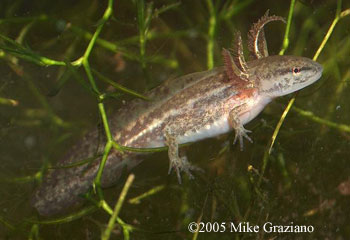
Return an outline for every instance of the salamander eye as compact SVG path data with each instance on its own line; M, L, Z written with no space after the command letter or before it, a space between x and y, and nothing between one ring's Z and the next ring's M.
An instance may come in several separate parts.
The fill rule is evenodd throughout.
M292 70L293 75L296 75L300 73L301 71L301 69L297 67L294 67Z

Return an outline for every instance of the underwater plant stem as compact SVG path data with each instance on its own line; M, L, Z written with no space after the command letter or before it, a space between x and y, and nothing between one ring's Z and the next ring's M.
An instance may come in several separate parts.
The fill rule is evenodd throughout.
M103 233L101 237L102 240L108 240L110 237L111 233L114 228L115 223L117 218L125 199L127 193L134 180L135 177L134 174L130 174L124 186L117 202L114 209L112 214L109 220L107 227Z
M103 16L100 20L99 24L88 45L88 46L85 51L83 58L86 59L88 59L93 48L99 35L103 28L104 24L108 21L112 14L113 0L108 0L108 5L105 11Z
M213 68L214 66L214 43L215 31L217 22L215 10L212 0L207 0L207 3L209 11L209 16L210 14L209 21L208 34L207 53L207 67L209 70Z
M92 88L98 95L98 106L100 114L102 119L105 132L107 138L107 142L105 146L104 151L98 170L97 174L94 181L94 186L100 199L103 200L103 195L101 187L101 179L104 167L106 162L108 158L108 155L113 145L113 139L110 130L105 110L103 102L101 101L103 97L102 97L94 79L92 73L89 63L89 57L98 37L102 30L105 23L108 21L112 14L113 0L108 0L108 5L100 21L98 26L89 43L86 49L82 58L82 63L86 72L87 76Z
M151 100L151 99L138 93L123 86L104 76L96 70L92 69L92 72L96 75L97 75L99 79L109 84L115 88L121 90L121 91L129 94L142 99L145 100Z
M297 95L296 93L293 97L289 102L287 106L283 112L281 116L279 121L276 126L272 136L268 144L269 146L268 151L265 151L263 159L263 163L257 186L261 186L260 185L263 179L263 176L265 172L269 159L269 155L270 155L274 144L280 129L289 111L293 105Z
M323 40L313 58L314 62L315 61L317 60L320 54L330 37L336 25L340 19L350 14L350 9L348 9L342 12L341 10L342 0L338 0L337 5L336 15L331 25L328 30L326 35Z
M20 103L17 101L17 100L5 98L0 97L0 105L16 106Z
M146 10L145 7L145 1L143 0L138 0L136 1L137 13L137 17L139 32L139 40L140 56L139 61L141 62L141 66L144 72L146 69L146 46L148 35L150 22L152 18L152 14L153 10L152 7L152 3L150 3L146 6Z
M97 39L101 32L106 21L110 18L112 14L113 0L108 0L108 5L104 13L103 17L102 17L98 26L89 43L88 46L85 51L83 56L82 63L86 72L88 78L91 85L93 89L96 93L100 94L92 75L91 68L90 68L88 59L95 44Z
M99 209L95 206L89 206L79 211L64 217L53 219L37 221L35 220L28 220L29 223L39 224L42 225L61 224L71 222L75 220L79 219L84 216L91 214L97 210Z
M336 25L341 18L346 16L350 14L350 10L348 9L342 12L341 11L341 4L342 0L338 0L337 7L336 15L335 18L332 23L323 40L315 54L313 58L315 62L322 51L324 47L331 35ZM293 105L296 95L289 101L289 102L282 115L275 129L273 134L271 143L268 152L270 153L280 128L284 121L285 117L282 116L288 115L287 114ZM288 28L288 24L287 22L287 26ZM292 8L292 3L291 6ZM265 160L265 155L264 158Z
M94 187L100 200L102 200L104 199L103 194L101 187L101 179L102 175L106 162L108 158L109 153L112 147L112 142L110 141L109 140L105 146L103 155L100 163L99 166L97 174L94 180Z
M15 227L0 216L0 223L6 227L7 228L13 230L15 229Z
M133 198L128 201L130 204L140 204L142 199L148 198L148 197L157 193L161 191L165 188L165 187L164 183L163 185L159 185L154 187L148 191L138 196Z
M108 122L107 117L105 110L104 105L101 101L100 103L99 101L98 106L102 120L105 131L107 142L105 146L104 151L98 170L97 174L94 181L94 185L95 187L100 200L103 200L103 195L101 187L101 179L104 168L110 151L114 144L116 144L113 139Z
M257 186L260 186L266 167L268 163L269 156L278 134L281 127L284 121L286 116L292 107L295 101L297 94L297 92L289 102L282 115L275 129L270 141L268 150L266 150L263 159L263 163L259 179ZM338 0L337 4L337 8L336 15L324 38L314 56L312 60L316 61L323 49L331 35L336 25L340 19L350 14L350 8L342 12L341 7L342 0ZM342 131L349 132L350 130L350 126L342 124L338 124L318 117L311 112L307 111L294 107L292 108L301 115L321 124L324 124L330 127L335 128ZM289 19L291 19L291 15L288 18L287 28L290 26ZM282 51L285 47L284 45L280 53L283 55L284 51ZM291 3L291 9L295 5ZM290 14L292 11L290 8ZM287 34L287 29L286 32Z
M281 116L280 120L277 125L275 129L274 133L271 139L271 142L268 153L270 154L275 141L278 133L290 109L294 103L296 96L294 96L289 102L282 115Z
M107 117L105 110L104 105L101 101L99 104L98 102L98 106L101 116L102 120L106 135L107 139L108 142L112 142L113 140L113 139L108 122Z
M289 11L287 22L287 25L286 25L284 37L282 47L279 53L279 55L284 55L284 53L288 47L289 45L289 36L290 28L292 20L293 12L294 12L295 0L291 0Z
M330 121L326 119L321 118L315 115L310 111L306 111L302 109L295 107L293 107L292 110L296 112L300 115L309 119L317 123L319 123L327 126L331 128L334 128L340 131L350 133L350 125L341 124Z

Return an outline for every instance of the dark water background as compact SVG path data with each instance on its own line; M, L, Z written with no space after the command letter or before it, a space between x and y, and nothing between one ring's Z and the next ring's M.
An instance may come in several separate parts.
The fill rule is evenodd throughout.
M139 229L131 233L131 239L190 239L194 236L187 231L187 225L202 216L203 222L246 222L261 226L268 221L278 225L313 225L314 233L293 234L263 233L221 233L199 234L198 239L280 239L350 239L350 133L349 95L350 15L340 21L318 60L325 68L321 81L300 92L294 105L332 123L347 125L341 130L315 121L291 110L278 135L261 185L257 184L261 171L264 153L277 123L291 96L287 96L272 103L254 120L245 127L252 130L253 144L247 143L242 153L236 145L232 147L233 133L196 143L186 149L189 160L204 169L205 173L197 173L194 180L184 179L183 185L178 185L175 174L167 175L168 165L167 153L158 153L153 155L133 171L136 178L126 199L137 196L159 185L164 185L164 189L136 204L125 203L120 214L121 219ZM29 200L35 187L39 184L35 177L46 163L54 164L75 141L91 128L101 123L95 97L72 76L60 87L65 68L56 66L43 67L15 57L8 52L0 50L0 98L18 100L17 107L0 103L0 239L62 239L99 239L108 222L109 215L102 210L65 224L35 225L26 220L38 219L35 210L30 207ZM139 28L135 1L116 1L113 17L105 26L100 37L116 48L113 52L104 42L95 45L89 62L93 68L122 85L142 93L169 78L207 69L207 51L209 18L208 1L154 1L152 7L154 15L149 26L144 66L140 61ZM17 0L0 2L0 34L13 39L18 39L20 44L42 56L63 61L74 61L82 55L88 43L84 34L94 32L107 5L107 1L69 1ZM312 58L328 29L336 13L337 1L305 1L296 2L290 34L290 44L285 55L300 55ZM231 16L223 14L218 16L214 42L214 66L222 65L220 54L222 47L230 47L234 30L240 30L244 38L251 25L269 9L271 14L288 17L289 1L247 1L213 1L218 15L232 3L236 9ZM286 25L272 22L265 28L270 55L278 54ZM106 191L106 200L114 207L126 178L118 185ZM124 94L119 98L110 98L105 101L108 116L119 106L122 100L131 98ZM181 4L157 16L157 9L173 3ZM113 92L113 88L97 80L100 91ZM112 239L122 239L122 232L117 226ZM76 73L86 82L86 76L81 67ZM343 10L350 7L350 1L343 1ZM4 40L0 40L0 49L9 46Z

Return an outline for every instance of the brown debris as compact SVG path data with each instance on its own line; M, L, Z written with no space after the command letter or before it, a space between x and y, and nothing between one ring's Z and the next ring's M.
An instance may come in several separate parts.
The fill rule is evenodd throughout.
M337 188L340 194L345 196L349 196L350 194L350 179L349 179L345 181L344 181L339 184Z

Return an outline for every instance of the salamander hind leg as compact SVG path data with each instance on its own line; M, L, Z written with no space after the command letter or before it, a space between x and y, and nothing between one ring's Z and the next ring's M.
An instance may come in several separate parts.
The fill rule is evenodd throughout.
M176 172L177 177L180 184L181 184L181 171L184 171L189 177L191 179L194 177L191 173L192 170L200 170L200 168L194 166L189 163L186 156L182 157L179 156L179 150L177 138L175 134L171 131L170 127L166 127L164 130L165 142L168 147L169 167L169 175L171 172L173 168Z

